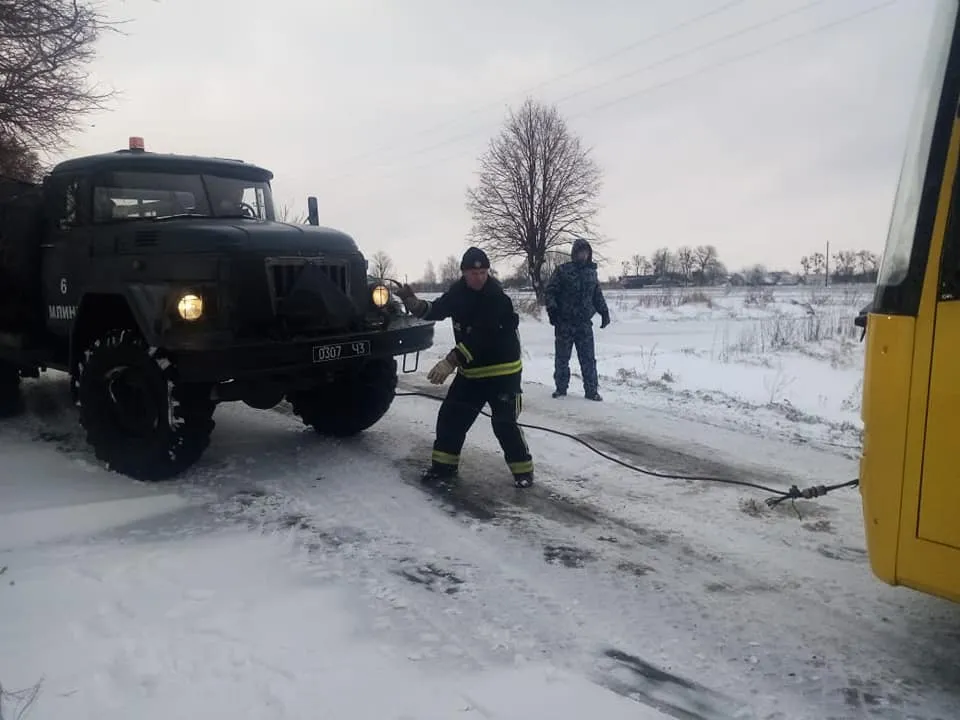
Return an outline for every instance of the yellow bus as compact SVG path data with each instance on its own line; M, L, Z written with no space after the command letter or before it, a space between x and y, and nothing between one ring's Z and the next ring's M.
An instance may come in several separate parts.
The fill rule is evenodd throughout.
M960 402L960 184L957 180L960 151L960 53L958 11L959 0L938 0L917 100L873 301L857 321L865 330L865 362L862 404L864 429L860 468L860 484L867 546L872 572L882 580L960 603L960 424L957 420Z

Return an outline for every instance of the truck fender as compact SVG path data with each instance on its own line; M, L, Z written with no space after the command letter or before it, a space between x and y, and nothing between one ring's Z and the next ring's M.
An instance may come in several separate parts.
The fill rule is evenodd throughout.
M79 356L94 339L115 328L137 329L149 345L156 346L160 340L160 331L166 310L166 299L169 293L169 285L156 285L136 284L99 292L88 292L82 297L70 337L70 366L75 369Z

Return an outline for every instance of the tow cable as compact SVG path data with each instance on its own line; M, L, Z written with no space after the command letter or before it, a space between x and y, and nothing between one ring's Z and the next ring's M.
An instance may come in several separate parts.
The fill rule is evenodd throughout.
M517 421L518 426L523 428L537 430L572 440L582 445L592 452L615 464L644 475L661 479L723 484L751 488L772 495L764 500L768 507L773 508L786 500L811 499L818 498L839 489L855 487L859 485L859 478L831 485L820 484L803 488L793 485L786 491L747 481L711 476L671 474L654 471L642 468L615 457L597 448L579 436L561 430ZM395 397L421 397L443 403L444 398L422 391L395 392ZM381 281L389 282L399 287L404 287L397 279L382 277ZM481 408L480 414L491 418L490 413ZM800 518L799 512L794 504L794 510Z
M700 475L685 475L659 472L642 468L615 457L601 450L575 434L543 426L517 421L520 427L544 432L569 439L578 443L594 453L615 464L647 476L663 479L724 484L752 488L771 494L765 501L768 507L772 508L787 500L808 499L818 498L838 489L858 486L859 478L831 485L816 485L801 489L795 484L785 491L760 484L737 479ZM443 403L444 398L422 391L404 391L395 393L396 397L422 397ZM481 410L480 414L491 418L489 411Z

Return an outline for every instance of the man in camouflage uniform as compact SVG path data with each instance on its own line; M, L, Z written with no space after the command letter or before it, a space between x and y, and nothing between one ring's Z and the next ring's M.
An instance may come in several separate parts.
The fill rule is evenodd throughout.
M610 324L609 311L601 289L597 273L597 266L592 259L592 248L586 239L578 238L572 245L572 261L563 264L554 271L545 288L545 303L550 323L555 327L555 365L554 378L555 384L554 399L566 395L570 378L569 367L573 346L576 346L586 398L595 401L603 400L598 392L598 376L595 356L592 317L598 312L601 317L601 329Z

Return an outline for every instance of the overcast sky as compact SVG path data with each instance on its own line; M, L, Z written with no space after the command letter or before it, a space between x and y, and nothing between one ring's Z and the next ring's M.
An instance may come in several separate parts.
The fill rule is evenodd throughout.
M527 93L558 106L606 172L599 229L610 241L601 275L619 274L621 261L638 252L648 256L659 246L713 243L731 270L756 262L797 271L800 256L823 248L882 251L933 0L591 0L237 0L221 3L196 0L104 0L107 13L129 21L123 35L105 34L93 69L97 80L122 92L111 112L89 117L89 126L60 157L125 148L129 135L143 135L148 150L238 157L272 169L276 201L304 213L308 194L319 196L321 223L348 231L368 255L384 249L411 280L421 275L426 261L464 252L470 222L464 192L473 179L478 157L502 123L507 106L519 104ZM872 8L880 8L831 27L821 27Z

